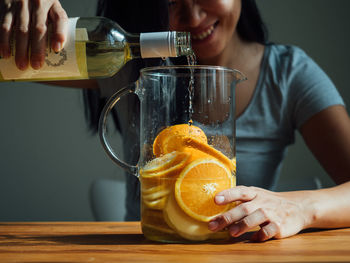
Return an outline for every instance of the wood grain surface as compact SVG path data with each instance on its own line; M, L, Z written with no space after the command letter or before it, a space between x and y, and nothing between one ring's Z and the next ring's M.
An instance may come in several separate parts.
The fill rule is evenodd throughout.
M249 234L239 238L223 242L194 244L165 244L148 241L142 234L139 222L40 222L35 223L0 223L0 262L122 262L199 262L203 263L210 262L218 263L223 262L350 262L350 229L322 230L305 232L289 238L258 243L249 242Z

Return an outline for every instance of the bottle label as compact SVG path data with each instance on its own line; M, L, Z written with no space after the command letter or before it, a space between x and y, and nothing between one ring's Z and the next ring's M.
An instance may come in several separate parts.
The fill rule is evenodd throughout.
M29 65L28 70L22 71L17 68L15 62L14 49L11 50L11 58L7 59L0 59L0 72L4 80L37 79L41 80L50 79L65 79L70 78L70 79L87 77L86 68L86 57L85 52L76 51L76 25L78 18L70 18L69 21L68 35L63 49L57 53L53 52L49 44L47 49L44 64L39 70L34 70ZM77 48L81 47L78 42ZM83 46L85 47L85 42Z

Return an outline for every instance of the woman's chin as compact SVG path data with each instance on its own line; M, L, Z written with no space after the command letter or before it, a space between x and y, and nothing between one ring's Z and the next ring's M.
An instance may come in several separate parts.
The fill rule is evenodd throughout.
M192 46L198 60L201 61L206 60L210 60L219 56L222 52L224 48L222 46L222 42L220 41L213 41L210 43L208 42L204 44L205 43L199 44L193 43Z
M199 49L194 49L194 50L196 57L198 63L203 64L215 64L215 59L219 57L220 52L217 50Z

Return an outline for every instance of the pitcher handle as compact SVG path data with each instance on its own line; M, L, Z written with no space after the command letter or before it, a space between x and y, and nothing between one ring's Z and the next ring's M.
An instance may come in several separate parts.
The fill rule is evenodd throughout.
M100 116L99 123L99 133L100 141L103 147L107 154L113 161L127 172L132 174L138 177L138 168L123 161L119 158L112 147L109 143L107 139L106 133L107 129L107 118L110 112L118 101L124 96L131 93L135 93L136 86L137 86L136 82L121 89L112 95L107 102L102 111Z

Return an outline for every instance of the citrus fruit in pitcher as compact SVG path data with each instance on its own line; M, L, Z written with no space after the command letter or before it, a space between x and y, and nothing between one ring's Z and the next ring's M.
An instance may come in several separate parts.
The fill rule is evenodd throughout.
M140 173L154 173L158 172L163 171L175 165L185 157L184 155L177 151L172 152L164 155L157 158L153 159L147 163L142 168Z
M204 132L200 128L193 125L185 124L179 124L170 126L161 131L157 136L154 141L153 146L153 152L156 157L169 153L176 150L178 146L178 141L183 137L188 137L195 138L203 143L207 143L207 138Z
M196 220L189 216L180 208L175 199L174 193L170 193L168 200L163 211L164 217L165 222L173 229L182 237L189 240L200 241L210 239L224 239L229 238L228 232L213 232L208 229L208 223Z
M143 226L147 227L151 229L165 233L169 233L173 234L175 233L173 229L172 230L164 220L163 213L162 211L149 209L144 209L142 212L142 220Z
M181 236L187 239L192 240L203 240L207 239L209 235L214 233L208 229L208 224L203 222L198 221L192 218L185 213L178 205L176 201L173 192L169 197L169 198L165 207L163 211L164 217L165 222Z
M143 203L149 208L161 210L164 206L166 201L167 196L171 191L177 177L185 166L189 157L189 153L177 152L173 152L152 160L143 167L140 171L141 190L142 198Z
M177 179L175 185L175 197L178 204L185 213L192 218L206 223L216 216L226 211L232 206L231 204L223 205L217 205L214 200L215 195L220 191L231 188L235 185L235 178L227 167L216 159L212 158L207 158L203 159L198 159L192 162L185 167Z
M227 157L222 153L214 148L214 147L202 142L195 138L189 137L182 137L178 142L177 147L178 151L185 152L191 154L190 161L193 161L200 158L209 158L213 157L215 158L226 166L230 171L235 173L235 163Z
M185 166L190 155L188 153L180 152L173 152L154 159L145 165L140 171L140 178L142 182L143 190L149 189L153 187L158 186L161 181L166 181L166 179L170 179L174 176L180 173L183 167Z

